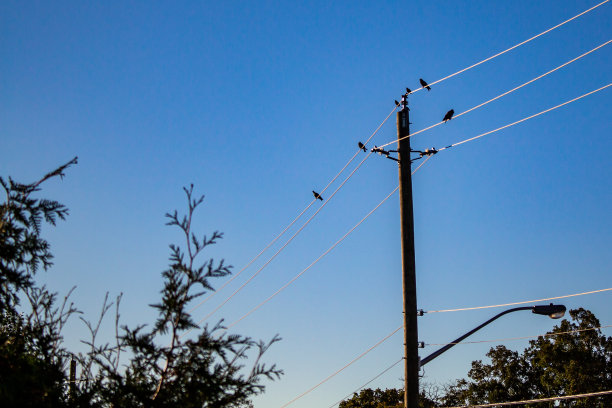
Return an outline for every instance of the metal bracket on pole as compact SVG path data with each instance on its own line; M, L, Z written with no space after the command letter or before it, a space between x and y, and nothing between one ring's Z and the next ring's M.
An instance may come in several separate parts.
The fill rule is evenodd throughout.
M385 150L376 146L373 146L375 147L371 149L371 152L376 153L389 159L399 162L400 160L394 157L390 156L390 153L397 153L397 150Z

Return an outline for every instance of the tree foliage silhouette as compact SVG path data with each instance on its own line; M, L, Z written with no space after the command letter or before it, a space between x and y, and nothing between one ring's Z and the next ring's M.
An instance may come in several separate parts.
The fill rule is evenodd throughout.
M192 230L192 221L195 210L203 201L204 197L193 198L193 185L184 189L188 203L186 216L179 216L178 212L167 214L168 224L181 230L185 240L184 246L170 245L169 267L162 272L163 284L160 301L152 306L158 313L157 320L150 325L142 324L133 328L120 325L120 295L111 303L106 293L99 318L94 322L80 317L89 330L90 338L82 342L88 346L88 351L78 353L67 350L63 345L62 330L70 317L80 313L69 300L72 290L59 302L58 294L36 284L35 275L38 270L50 268L52 257L49 244L40 234L43 222L53 225L68 215L68 209L56 201L34 198L42 183L54 177L63 177L66 169L77 162L75 158L30 185L0 178L7 198L0 206L0 376L0 396L3 406L72 407L203 407L214 408L251 406L250 398L266 390L262 381L279 379L283 372L274 365L266 366L261 359L271 345L281 339L277 336L266 342L227 332L220 322L212 326L198 327L188 311L189 304L213 288L208 280L228 275L231 268L222 260L216 263L212 258L199 262L203 250L219 241L223 234L216 231L209 237L199 238ZM109 336L99 332L101 324L114 306L115 331ZM75 382L68 385L67 365L73 359L79 362L80 372ZM114 340L100 343L100 337ZM28 307L21 305L25 298ZM193 330L191 338L185 335Z

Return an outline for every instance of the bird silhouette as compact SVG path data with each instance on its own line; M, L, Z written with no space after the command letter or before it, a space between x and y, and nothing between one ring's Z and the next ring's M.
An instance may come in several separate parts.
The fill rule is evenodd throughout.
M367 152L366 146L361 142L358 142L358 147L365 152Z
M431 89L428 85L426 81L424 81L421 77L420 79L420 84L421 84L423 88L426 88L429 92Z
M319 193L318 193L313 190L312 192L316 200L317 199L323 201L323 199Z
M406 95L410 94L412 92L410 88L406 88Z
M452 109L445 114L445 115L443 119L443 122L448 122L446 121L451 120L454 114L454 110Z
M396 106L400 106L400 102L396 100L394 101Z

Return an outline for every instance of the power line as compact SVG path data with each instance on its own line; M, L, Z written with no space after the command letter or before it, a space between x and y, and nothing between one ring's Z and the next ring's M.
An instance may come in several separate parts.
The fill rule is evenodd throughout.
M493 308L509 306L532 303L534 303L551 300L561 299L604 292L612 290L612 288L603 289L573 294L532 300L500 304L484 306L461 308L454 309L432 310L424 312L426 313L435 313L452 312L474 310Z
M514 125L543 114L583 98L606 88L612 85L611 83L595 90L538 113L504 126L454 144L441 149L439 151L447 149L479 138ZM446 310L428 311L428 313L451 312L451 311L470 310L489 308L536 302L570 297L612 290L612 288L588 292L578 294L542 299L504 304L477 307L473 308L451 309ZM336 372L329 376L318 384L300 395L281 407L284 408L301 398L315 389L336 375L362 357L398 331L403 327L401 326L374 346Z
M585 398L597 396L601 396L605 395L612 394L612 390L607 390L609 391L604 391L588 393L565 396L559 396L553 397L528 400L505 402L484 404L478 405L464 405L452 407L442 407L445 408L482 408L495 407L516 405L520 405L532 403L552 401Z
M315 199L278 235L258 254L250 261L236 274L215 291L190 310L190 313L205 303L240 275L279 239L283 236L290 227L294 225L316 200ZM510 90L476 106L454 116L455 119L485 105L511 93L553 72L578 60L612 42L612 39L595 48L553 69L533 79ZM440 151L470 141L529 119L572 102L590 94L587 94L580 97L535 115L497 129L468 140L440 149ZM334 181L339 177L355 158L360 153L359 149L325 187L321 192L325 192ZM394 108L374 131L366 141L367 144L395 111L397 107ZM411 134L409 138L439 125L445 122L439 122L435 124ZM378 146L381 148L385 147L398 141L397 140ZM607 0L594 7L595 8L610 0ZM599 89L592 92L596 92L602 89ZM586 13L592 9L583 12ZM209 316L203 319L206 320ZM292 237L289 242L294 238Z
M312 205L317 200L313 200L295 219L262 250L236 274L219 288L191 309L190 312L192 312L209 300L239 276L276 242L276 241L282 237L291 226L293 226ZM508 49L470 66L448 76L428 84L434 85L445 80L494 58L530 41L559 27L587 13L609 1L610 0L606 0L589 9L543 32ZM329 187L340 175L356 157L359 153L359 149L325 187L320 193L325 192ZM366 141L367 144L395 111L397 107L394 108L375 130ZM440 124L437 124L430 127L414 133L413 135L429 129ZM456 118L468 112L467 111L455 116ZM410 93L414 93L422 88L419 88ZM380 147L383 147L394 142L391 142ZM503 95L493 99L493 100L503 96ZM488 100L485 104L491 102Z
M444 346L448 345L471 344L490 343L494 343L508 341L521 340L542 337L548 337L566 334L569 334L582 332L602 329L612 327L612 325L606 325L602 326L589 328L573 330L569 331L548 333L534 336L528 336L507 338L487 340L473 341L458 342L450 343L426 343L425 346Z
M297 222L301 217L314 203L317 199L313 199L310 203L300 214L279 234L263 249L241 269L238 273L233 276L220 287L192 308L189 312L191 313L204 304L222 290L229 284L239 276L265 252L282 236L284 235L287 230ZM323 189L322 193L325 191Z
M555 29L595 9L608 2L610 0L606 0L578 14L573 17L558 24L534 36L511 47L465 68L431 83L429 83L429 87L435 85L445 80L455 76L488 61L504 54L535 39L554 30ZM415 93L423 88L418 88L413 91L409 94Z
M400 326L367 350L352 360L344 366L332 374L327 377L316 385L312 387L306 391L282 406L281 408L285 408L296 401L314 390L338 374L363 357L371 351L380 345L385 341L391 337L403 328L403 326Z
M585 97L595 93L612 86L612 83L609 84L570 100L535 114L514 122L503 126L493 130L480 134L476 136L453 144L442 148L438 150L438 152L472 141L490 134L518 124L546 113L581 99Z
M332 408L339 404L371 383L390 370L403 361L403 358L402 358L391 365L373 378L350 393L340 400L329 406L329 408Z
M277 257L280 253L310 222L330 201L333 197L344 185L370 156L373 152L369 152L366 156L345 179L340 185L312 216L302 225L298 231L293 234L277 252L246 281L227 298L211 312L199 321L196 323L199 325L215 313L237 294L249 283L268 265ZM183 333L181 337L185 336L195 328L193 328Z
M536 114L496 129L466 140L465 140L439 150L447 149L476 139L511 126L553 110L582 98L609 87L612 83L583 95ZM612 288L597 291L587 292L579 294L569 295L559 297L543 299L499 305L483 306L482 307L447 310L429 311L429 313L440 312L446 312L464 310L482 309L487 308L506 306L525 303L529 303L581 295L592 293L601 292L612 289ZM366 354L393 334L402 329L400 327L390 335L365 352L361 355L333 374L329 376L318 384L281 407L284 408L312 391L327 381Z
M348 236L389 198L399 189L399 185L388 195L373 209L363 218L344 235L314 261L308 266L295 276L283 286L265 300L227 327L229 329L244 319L257 310L289 286L303 274L317 263L330 252Z
M303 274L316 264L346 238L385 202L400 188L398 186L364 217L343 236L313 262L289 281L283 286L265 300L252 309L233 323L227 326L227 329L231 328L257 310L289 286ZM412 173L413 174L417 172L432 156L428 156Z
M549 71L534 78L497 96L458 114L453 116L453 120L488 104L519 89L536 81L568 65L609 44L612 40L608 40L608 41L586 52L581 55L566 62ZM412 137L418 134L426 131L445 123L445 121L441 121L402 138L398 140ZM394 140L377 147L383 148L398 141Z
M239 276L263 254L294 225L311 206L316 202L316 198L298 214L298 216L279 234L263 249L241 269L238 273L233 276L215 291L214 291L190 310L191 313L204 304ZM358 149L356 153L352 156L342 168L325 187L320 193L321 195L327 190L352 162L362 150ZM375 136L380 129L397 109L397 105L393 109L379 125L368 138L365 143L366 144Z
M426 346L443 346L453 344L455 345L460 344L471 344L491 342L497 342L542 337L547 337L589 331L612 327L612 325L605 325L603 326L560 332L548 333L536 336L531 336L508 338L491 340L473 341L450 343L427 343ZM385 369L367 382L356 389L337 402L328 407L332 408L341 402L368 385L390 370L402 361L404 359L400 359Z

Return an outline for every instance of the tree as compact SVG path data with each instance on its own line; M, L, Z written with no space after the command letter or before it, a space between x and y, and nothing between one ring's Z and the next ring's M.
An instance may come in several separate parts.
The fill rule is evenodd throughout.
M57 294L51 293L44 287L36 287L34 276L41 269L46 270L52 265L48 242L41 235L42 221L55 226L57 219L65 219L68 209L57 201L32 198L33 194L40 190L40 185L51 178L64 176L64 170L77 162L77 157L47 174L35 183L24 184L0 177L0 183L5 193L5 201L0 206L0 379L0 398L4 406L37 407L57 407L66 405L64 366L69 353L61 347L61 329L71 315L77 312L73 305L67 303L69 295L65 297L61 307L56 307ZM30 313L24 315L18 311L21 298L26 298L30 307Z
M354 393L352 397L341 402L338 408L400 408L404 407L404 389L394 389L394 388L382 390L378 388L374 390L370 388L362 389L359 393ZM438 390L437 387L422 387L419 399L419 406L422 408L433 408L437 406L435 400L436 396L431 394L437 394Z
M424 408L443 406L463 406L571 395L612 390L612 337L607 337L599 331L600 322L590 311L580 308L568 311L572 321L565 319L550 332L531 341L526 349L521 353L509 349L502 345L490 349L487 355L491 362L474 361L466 379L460 379L445 387L422 385L420 406ZM398 408L403 406L403 389L379 390L365 389L340 403L339 408ZM584 408L606 408L612 406L612 395L579 399L531 404L535 408L565 407Z
M339 404L339 408L394 408L403 406L403 390L397 389L385 389L384 391L378 388L374 390L370 388L366 388L357 393L354 394L350 399L343 401Z
M468 374L469 379L461 379L449 387L447 394L443 399L444 405L456 405L477 404L522 400L587 393L612 389L612 337L607 337L601 334L599 320L589 311L581 308L569 311L572 322L565 319L546 336L541 336L531 341L529 346L521 353L507 349L504 345L493 348L487 353L491 363L484 363L480 360L472 362L472 367ZM612 395L573 400L559 401L557 407L612 407ZM550 407L549 402L532 405L536 407Z
M63 205L55 201L44 199L36 199L31 196L40 189L40 184L54 177L59 177L63 178L65 169L78 162L76 157L71 161L48 173L37 182L29 184L18 183L9 177L7 181L0 177L0 183L5 193L5 202L0 205L0 306L1 310L15 310L15 306L19 303L19 295L34 287L34 276L41 267L46 270L52 265L51 261L53 257L49 250L49 243L41 237L41 225L43 220L54 226L58 218L64 220L69 210Z
M144 324L132 329L125 326L116 346L96 346L94 342L97 329L88 324L92 332L91 353L81 357L82 366L86 367L86 377L96 376L81 392L87 395L94 395L106 405L126 407L207 407L214 408L243 406L248 403L249 398L264 391L261 381L264 377L271 380L280 378L282 372L274 365L267 367L259 361L268 348L281 338L275 336L267 343L239 335L227 334L221 322L210 328L206 325L195 339L186 339L184 335L198 327L187 310L190 303L211 289L208 279L228 275L231 269L222 261L216 263L212 258L198 265L195 260L207 246L214 245L223 235L216 230L210 238L198 239L191 229L192 220L195 209L202 203L204 196L193 199L193 185L188 189L184 189L188 203L188 214L180 218L177 212L166 215L169 220L167 225L179 227L185 239L186 250L177 245L170 245L170 267L162 273L164 280L161 302L150 306L158 311L158 319L147 332ZM124 371L119 370L119 356L123 349L130 350L131 357ZM252 349L256 355L251 368L246 370L242 361L248 357ZM163 336L169 336L169 340L164 343ZM105 305L101 318L107 309Z
M90 331L90 339L83 342L90 347L86 353L72 353L63 347L61 332L67 320L79 311L68 301L70 292L58 306L58 295L36 285L35 274L39 268L49 269L52 257L49 245L41 236L41 225L43 221L53 225L68 214L67 208L56 201L32 198L43 182L56 176L63 177L65 169L76 163L76 158L31 184L22 184L0 178L0 182L6 193L6 202L0 205L0 365L0 398L4 406L155 407L201 407L214 408L251 406L249 398L264 391L263 379L279 379L283 370L261 363L261 359L268 348L281 338L274 336L269 342L255 341L248 337L227 333L221 322L211 327L198 327L188 311L189 304L212 289L208 279L229 275L231 267L222 261L206 260L197 264L202 251L223 237L217 230L209 237L198 238L191 228L194 211L203 201L204 197L193 198L193 186L185 190L188 202L188 213L181 218L176 211L168 215L168 225L180 228L185 238L185 250L178 245L170 245L170 266L162 273L163 283L160 302L151 306L158 311L158 319L148 328L145 324L132 328L120 325L120 294L113 303L105 297L97 323L81 318ZM99 330L102 321L114 305L115 309L115 330L113 342L98 344ZM77 359L81 368L78 382L68 391L67 361ZM24 314L19 313L22 299L27 299L30 309ZM244 360L254 356L250 367L245 366ZM193 339L185 336L193 330Z

